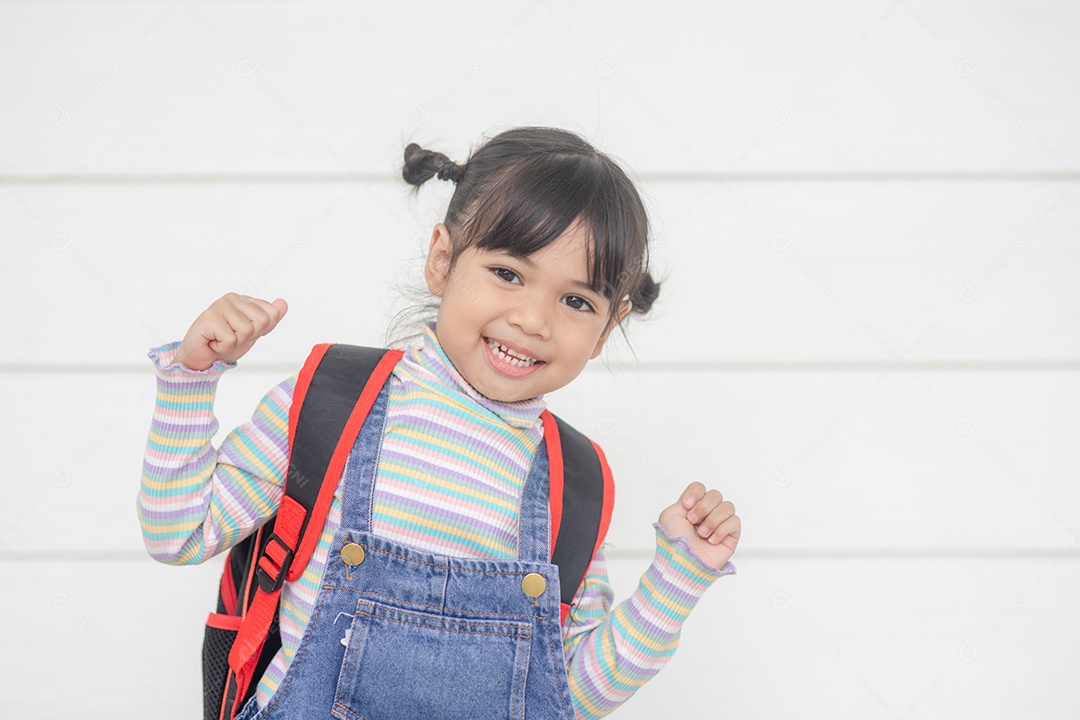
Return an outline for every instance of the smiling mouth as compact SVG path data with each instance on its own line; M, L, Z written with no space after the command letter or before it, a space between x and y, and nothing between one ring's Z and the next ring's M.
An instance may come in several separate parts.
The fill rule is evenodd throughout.
M542 364L544 361L521 354L489 338L485 337L485 342L492 351L492 353L505 363L517 368L527 368Z

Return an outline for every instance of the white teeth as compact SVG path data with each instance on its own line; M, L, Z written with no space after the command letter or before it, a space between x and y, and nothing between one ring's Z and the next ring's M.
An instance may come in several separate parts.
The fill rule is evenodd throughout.
M509 348L490 339L487 339L487 343L496 353L502 360L512 365L520 367L527 367L539 362L537 359L517 354Z

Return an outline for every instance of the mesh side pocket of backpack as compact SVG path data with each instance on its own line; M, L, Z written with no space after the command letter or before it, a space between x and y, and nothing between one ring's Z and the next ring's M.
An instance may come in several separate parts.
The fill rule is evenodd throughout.
M243 617L253 598L252 576L255 562L273 526L273 518L254 534L246 537L230 550L223 570L216 605L216 612L210 612L205 622L202 655L204 720L217 720L221 717L223 700L229 687L230 669L228 661L231 650L243 621ZM232 685L235 693L235 681Z
M204 720L218 720L221 707L230 670L228 660L231 649L238 632L242 617L212 613L208 616L205 628L202 656L204 712Z

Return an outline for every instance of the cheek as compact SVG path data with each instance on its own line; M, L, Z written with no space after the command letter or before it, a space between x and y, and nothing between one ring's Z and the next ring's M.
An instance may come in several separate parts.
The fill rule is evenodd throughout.
M574 343L575 350L575 354L579 359L580 362L583 366L590 359L597 342L598 336L596 333L590 330L585 332L580 332Z
M458 275L454 280L454 292L460 308L464 313L475 309L479 302L487 292L483 282L484 278L480 275L471 273Z

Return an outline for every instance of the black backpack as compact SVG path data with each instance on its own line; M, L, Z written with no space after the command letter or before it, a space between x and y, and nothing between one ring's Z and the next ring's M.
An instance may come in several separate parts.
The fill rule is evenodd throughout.
M282 644L278 624L278 603L282 585L301 576L314 550L349 453L369 411L404 351L324 342L314 346L298 376L289 416L289 463L280 507L273 517L229 551L220 582L216 608L207 618L202 652L204 720L231 720L255 692L257 682ZM598 445L545 409L541 415L549 462L551 523L553 540L552 561L559 569L562 621L591 562L604 539L610 520L614 494L611 472Z

